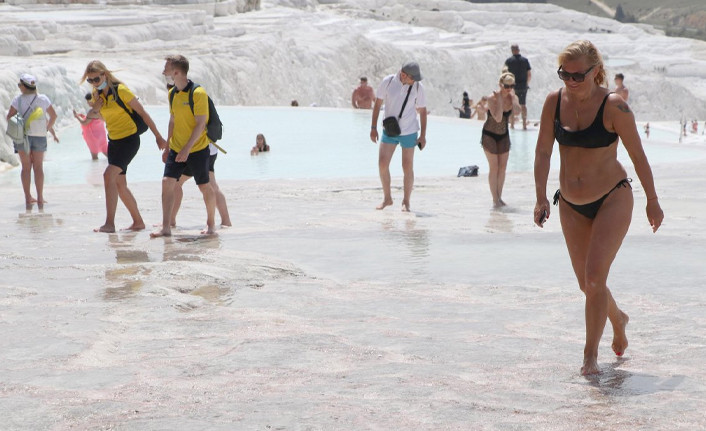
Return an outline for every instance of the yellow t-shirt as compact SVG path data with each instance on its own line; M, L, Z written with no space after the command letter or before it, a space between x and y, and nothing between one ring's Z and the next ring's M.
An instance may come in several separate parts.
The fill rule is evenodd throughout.
M100 110L100 112L105 121L109 139L114 140L121 139L132 135L137 132L137 128L134 122L130 116L115 100L112 90L106 98L101 92L100 96L103 100L103 105ZM118 84L118 95L127 108L132 112L132 109L129 104L132 99L136 97L124 84Z
M201 87L196 88L193 95L194 107L193 115L189 103L189 92L193 85L191 81L183 91L178 91L175 87L172 91L176 91L170 109L170 114L174 116L174 125L169 146L171 150L178 152L185 146L191 136L196 123L195 116L206 115L206 124L208 121L208 96L205 90ZM196 152L208 147L209 141L206 132L206 126L192 147L190 153Z

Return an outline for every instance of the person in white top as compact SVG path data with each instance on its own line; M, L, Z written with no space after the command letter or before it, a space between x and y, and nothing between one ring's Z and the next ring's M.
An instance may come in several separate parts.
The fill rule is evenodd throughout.
M25 130L29 148L25 148L25 143L19 142L14 144L15 151L19 156L21 164L21 178L27 209L31 208L33 203L38 203L38 208L42 209L45 202L43 194L44 177L43 166L44 153L47 149L47 132L51 133L55 142L60 142L53 128L57 115L48 97L37 92L36 84L37 80L34 76L25 73L21 75L18 85L21 93L12 100L7 116L7 120L19 113L25 123ZM34 171L34 176L37 198L32 197L30 190L32 171Z
M373 109L370 138L373 143L377 143L379 137L377 129L378 117L384 103L383 131L379 148L379 171L384 195L383 202L375 208L381 210L394 203L391 196L391 180L389 167L391 160L398 143L402 148L402 165L404 176L404 197L402 203L402 211L410 212L410 198L414 181L413 165L414 151L416 145L421 151L426 145L426 133L427 119L426 100L419 65L415 62L407 62L397 74L387 76L382 81L376 93L377 97ZM419 121L416 119L419 112Z

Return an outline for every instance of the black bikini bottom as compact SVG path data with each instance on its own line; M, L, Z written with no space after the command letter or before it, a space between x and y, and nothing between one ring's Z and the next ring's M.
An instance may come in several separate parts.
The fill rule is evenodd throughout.
M553 200L553 204L557 206L559 198L560 198L570 207L575 211L584 216L590 219L594 219L596 216L604 200L615 190L620 187L627 187L631 188L630 183L633 179L629 178L625 178L618 182L616 186L596 201L586 204L580 205L574 204L564 199L559 190L556 191Z

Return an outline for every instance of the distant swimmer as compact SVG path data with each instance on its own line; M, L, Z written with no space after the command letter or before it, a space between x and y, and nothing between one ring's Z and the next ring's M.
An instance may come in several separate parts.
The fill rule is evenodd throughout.
M136 121L143 122L154 134L158 148L166 148L166 143L152 119L129 88L113 75L101 61L94 60L87 65L81 81L86 81L93 86L92 99L92 109L88 112L87 117L104 119L108 133L108 166L103 174L106 205L106 216L105 223L93 231L111 233L116 231L115 222L118 199L122 200L132 219L132 223L126 230L137 231L145 228L135 197L127 186L127 167L140 149L140 133Z
M649 138L650 130L650 126L648 121L644 126L644 131L646 138Z
M473 104L473 100L469 99L468 93L465 90L462 95L462 107L455 107L455 109L459 111L459 117L461 118L470 119L472 110L471 105Z
M564 86L548 95L543 108L535 153L534 171L536 198L533 221L541 228L551 212L546 190L555 139L560 145L559 189L554 194L553 203L559 206L559 218L572 266L580 288L585 295L585 342L582 375L599 374L598 356L599 344L608 318L613 328L612 349L618 357L623 356L628 345L626 330L629 318L617 305L607 285L609 271L631 223L633 211L633 196L627 172L618 160L618 137L633 163L646 198L646 215L653 232L657 231L662 223L664 215L659 203L651 169L641 143L633 113L624 99L606 89L606 73L601 55L591 41L581 40L569 44L558 56L558 77L564 82Z
M85 114L80 114L73 110L74 117L78 120L81 125L83 138L87 145L91 154L92 160L98 160L98 154L101 153L107 157L108 142L106 133L105 124L102 118L88 118ZM92 94L88 92L85 96L90 108L92 109Z
M367 77L361 77L359 86L353 91L351 101L353 107L357 109L372 109L375 101L375 94L373 88L368 85Z
M416 62L407 62L398 73L385 77L378 88L376 101L373 110L370 138L373 143L377 143L379 138L377 127L380 111L384 103L383 130L379 151L378 167L383 190L383 201L376 209L381 210L393 203L391 195L391 177L389 167L393 155L398 144L402 147L402 165L404 176L404 197L402 203L402 211L410 212L410 199L414 181L413 163L415 149L417 145L422 151L426 145L427 114L424 88L421 83L422 77L419 66ZM419 113L419 122L416 120Z
M475 105L475 109L471 117L476 116L477 120L486 121L486 114L488 109L487 104L488 96L482 96L479 100L477 104Z
M481 144L489 164L488 180L493 202L494 208L499 208L507 205L502 199L502 193L504 185L511 142L508 129L509 121L513 113L517 114L521 110L517 96L513 92L515 85L515 79L513 73L505 72L499 77L499 89L493 92L488 98L488 115L481 132Z
M173 82L174 86L170 91L168 139L169 146L164 148L163 159L165 163L162 185L162 210L163 216L161 229L150 234L151 238L170 236L175 219L172 215L174 209L177 183L187 169L195 181L202 195L206 208L206 229L200 233L208 235L215 235L216 192L211 184L210 166L211 158L210 141L206 132L209 113L208 95L203 87L195 85L188 77L189 61L183 55L171 55L166 57L163 73L169 83ZM190 100L194 101L191 109Z
M614 92L623 98L627 102L629 98L629 92L628 88L624 86L624 75L621 73L617 73L614 78L614 82L616 86Z
M270 152L270 147L267 143L266 139L262 133L258 134L257 133L255 146L253 146L250 152L251 156L255 156L262 152Z
M50 100L46 95L37 92L37 79L32 75L25 73L20 76L18 87L21 93L11 101L9 110L6 117L8 121L17 114L24 120L25 141L14 142L14 150L19 156L21 164L21 181L25 198L25 204L28 209L36 202L41 210L46 202L43 193L44 178L43 163L48 144L47 139L47 133L51 134L55 142L60 142L53 128L57 115ZM37 195L36 199L30 194L32 173L34 173L35 188Z

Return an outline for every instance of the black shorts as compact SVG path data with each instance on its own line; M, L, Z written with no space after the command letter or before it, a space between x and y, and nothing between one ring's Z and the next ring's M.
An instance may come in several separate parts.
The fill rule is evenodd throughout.
M164 177L173 178L178 180L188 166L195 180L198 185L209 183L209 167L210 149L207 147L203 149L189 154L186 162L175 162L177 152L170 149L168 157L165 166L164 173Z
M214 172L215 174L214 167L215 163L218 153L214 154L209 156L209 172ZM182 175L192 177L194 176L189 166L187 165L182 174Z
M124 138L115 140L109 139L107 155L109 165L114 165L122 169L120 175L125 175L129 164L133 159L137 153L140 147L140 135L137 133Z
M519 100L519 104L524 106L526 103L526 97L528 89L528 87L518 87L516 86L514 90Z

